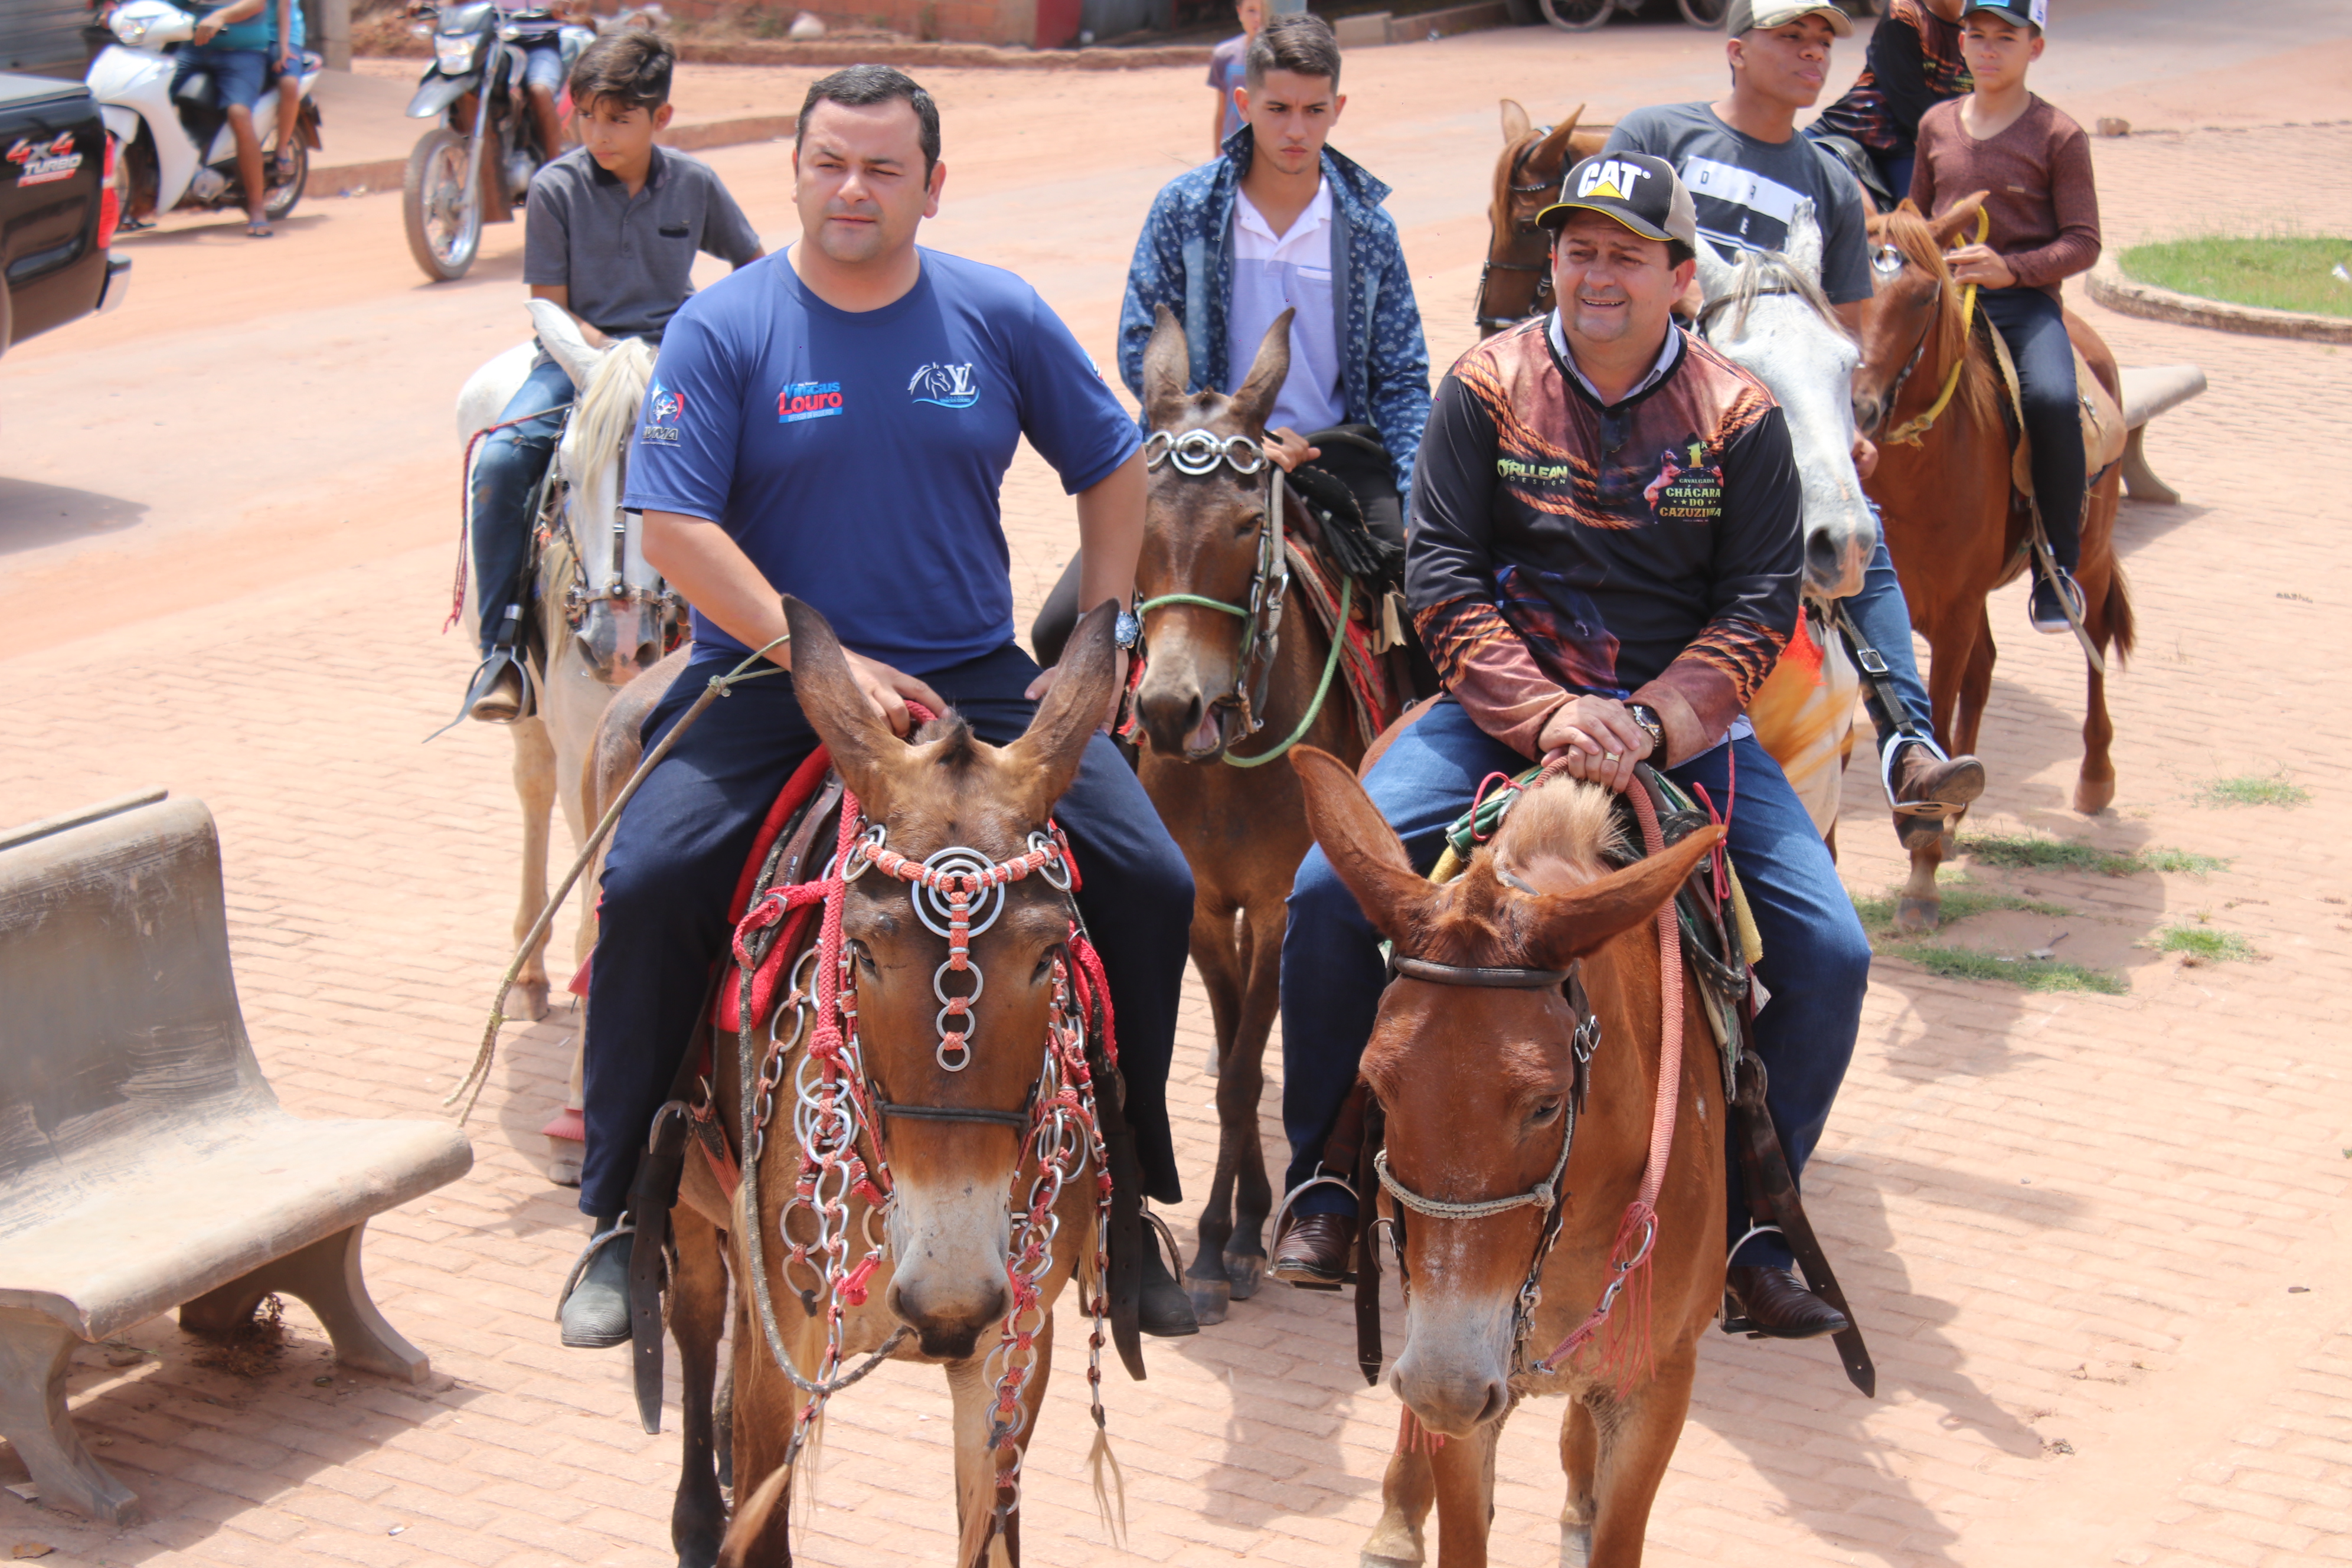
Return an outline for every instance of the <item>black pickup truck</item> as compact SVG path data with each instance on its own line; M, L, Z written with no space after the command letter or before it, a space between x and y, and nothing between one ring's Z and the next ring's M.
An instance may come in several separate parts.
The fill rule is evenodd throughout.
M80 82L0 72L0 350L84 315L119 304L126 290L130 260L110 257L108 247L120 216L112 166L114 154L94 99Z

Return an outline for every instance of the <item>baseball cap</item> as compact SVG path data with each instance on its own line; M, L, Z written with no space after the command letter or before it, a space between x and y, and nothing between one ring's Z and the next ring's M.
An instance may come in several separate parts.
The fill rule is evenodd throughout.
M1725 25L1727 35L1737 37L1757 27L1778 27L1809 15L1819 15L1829 25L1834 37L1844 37L1853 36L1852 20L1840 6L1819 0L1731 0L1726 14Z
M1646 238L1678 243L1695 252L1697 243L1694 199L1669 163L1653 155L1632 153L1602 154L1584 158L1566 173L1559 199L1538 214L1537 223L1550 229L1562 226L1573 211L1588 210L1602 214Z
M2018 23L2029 25L2038 30L2046 30L2049 0L1971 0L1964 8L1963 21L1967 16L1981 12L1998 15Z

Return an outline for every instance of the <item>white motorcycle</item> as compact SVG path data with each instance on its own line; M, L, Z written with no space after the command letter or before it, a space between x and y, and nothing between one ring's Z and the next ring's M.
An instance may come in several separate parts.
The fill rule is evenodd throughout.
M122 219L179 209L246 209L246 197L237 166L235 137L208 73L195 73L174 96L175 47L193 38L195 17L169 0L123 0L106 19L117 41L102 49L87 70L86 84L99 100L107 132L117 148L113 164ZM311 94L320 68L317 57L306 54L299 81L302 97L288 174L268 185L264 205L268 219L280 220L293 210L305 191L310 151L321 145L320 112ZM273 145L278 122L278 86L274 79L251 110L262 141L267 168L277 169Z

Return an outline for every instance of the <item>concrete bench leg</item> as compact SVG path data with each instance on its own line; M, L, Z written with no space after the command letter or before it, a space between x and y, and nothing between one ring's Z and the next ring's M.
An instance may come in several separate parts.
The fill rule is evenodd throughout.
M2145 456L2144 437L2147 426L2143 425L2131 428L2119 464L2126 493L2130 499L2166 504L2178 504L2180 495L2155 475Z
M274 1292L296 1296L310 1308L329 1332L340 1363L410 1383L422 1383L429 1373L429 1359L389 1324L370 1298L362 1272L362 1222L278 1259L180 1307L180 1325L189 1331L218 1339L229 1338L249 1321L261 1299Z
M80 1342L77 1335L48 1319L17 1311L0 1311L0 1429L25 1461L45 1503L66 1507L110 1526L120 1527L138 1522L144 1516L136 1496L95 1460L81 1443L72 1425L66 1396L66 1384L72 1351Z

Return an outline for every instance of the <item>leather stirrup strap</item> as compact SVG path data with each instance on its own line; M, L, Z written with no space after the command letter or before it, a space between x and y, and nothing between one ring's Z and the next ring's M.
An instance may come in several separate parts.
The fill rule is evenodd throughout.
M1148 1376L1140 1342L1139 1313L1142 1247L1157 1244L1148 1238L1141 1208L1141 1180L1133 1131L1124 1113L1125 1080L1101 1050L1099 1037L1090 1029L1087 1040L1088 1066L1096 1089L1098 1119L1107 1149L1112 1181L1110 1231L1106 1247L1110 1326L1114 1348L1132 1381L1144 1381Z
M1733 1101L1733 1123L1738 1156L1754 1218L1777 1225L1812 1291L1844 1315L1850 1327L1832 1336L1848 1377L1866 1397L1874 1397L1875 1372L1854 1312L1845 1298L1805 1212L1765 1100L1760 1058L1744 1052L1738 1068L1740 1091ZM1742 1006L1743 1026L1753 1024L1748 1007Z
M689 1114L684 1100L672 1099L655 1114L646 1153L640 1159L629 1206L634 1222L628 1289L634 1384L642 1427L650 1436L661 1430L665 1324L662 1301L673 1205L677 1201L682 1173Z
M1381 1187L1372 1159L1384 1145L1384 1114L1360 1078L1350 1100L1358 1135L1353 1167L1360 1209L1356 1237L1357 1275L1354 1308L1358 1363L1369 1386L1378 1386L1384 1355L1378 1247L1374 1240ZM1342 1126L1350 1119L1348 1111L1342 1110Z

